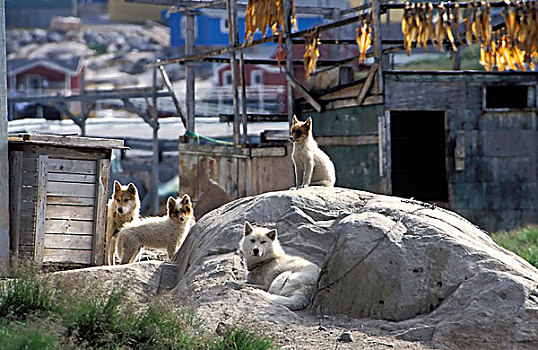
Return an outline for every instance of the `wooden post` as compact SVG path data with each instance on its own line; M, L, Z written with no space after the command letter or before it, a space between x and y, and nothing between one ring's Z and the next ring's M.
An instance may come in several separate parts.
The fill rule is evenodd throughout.
M34 261L39 265L43 264L44 252L45 226L46 216L47 185L48 175L48 171L47 167L48 163L48 156L44 155L40 155L38 158L37 177L38 175L37 184L37 190L35 214L35 226L34 249Z
M380 0L372 0L372 13L373 39L374 62L378 63L378 67L376 76L375 87L375 91L378 95L383 93L383 65L382 52L381 35L380 28L381 30L380 19Z
M97 169L96 174L97 178L95 192L95 201L94 226L92 252L92 265L99 266L104 264L104 242L106 226L107 204L110 173L110 160L106 159L98 159L96 169Z
M293 50L291 34L291 19L292 9L291 0L283 0L285 22L284 20L284 33L286 49L286 71L294 78L293 55ZM287 100L287 105L288 121L291 126L294 113L294 95L293 86L289 79L286 80Z
M186 62L186 102L187 124L187 130L191 132L195 132L195 81L195 68L192 62ZM195 40L195 20L193 12L185 12L184 14L186 19L185 22L185 54L190 55L194 54ZM194 144L194 139L189 137L189 143Z
M153 132L153 139L152 137L153 145L153 153L152 158L153 162L152 171L152 178L151 201L151 211L153 215L157 214L159 210L158 185L159 185L158 179L159 171L159 154L158 133L159 125L158 121L157 98L156 94L157 90L157 69L153 67L153 85L152 108L152 116L154 121Z
M23 151L13 151L9 153L9 198L10 202L9 204L10 226L9 224L11 240L11 255L14 260L18 260L19 250L19 245L21 213L23 172Z
M236 146L240 144L239 118L239 114L237 80L237 65L235 51L230 51L230 63L232 79L233 99L234 116L233 133L233 139ZM229 37L230 45L235 46L237 45L238 30L236 21L235 20L237 17L237 9L235 0L228 0L227 5L228 15L229 33Z
M3 179L0 183L0 276L4 275L9 273L9 249L10 245L9 232L9 195L8 175L9 166L4 166L9 163L8 154L8 129L7 106L7 83L5 78L0 79L0 164L3 164L0 168L0 178ZM6 60L5 47L6 43L5 20L5 0L0 0L0 47L2 47L2 54L0 54L0 76L6 77Z
M81 109L79 119L79 126L81 130L81 136L86 136L86 117L87 109L88 105L85 99L81 100ZM81 88L80 95L83 96L86 94L85 73L84 69L82 70L81 83ZM69 110L69 107L66 103L66 109Z
M243 135L242 140L242 145L247 147L248 141L247 115L246 87L246 83L244 67L244 59L243 50L240 50L239 55L239 67L241 86L241 96L242 118L242 131Z

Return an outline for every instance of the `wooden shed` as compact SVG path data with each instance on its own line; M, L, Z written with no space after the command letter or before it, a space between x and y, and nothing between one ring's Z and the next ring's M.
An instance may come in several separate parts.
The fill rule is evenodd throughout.
M123 140L80 137L27 134L9 135L9 156L10 236L12 257L34 261L40 264L61 264L102 265L104 260L104 236L106 221L106 208L109 184L111 152L113 148L124 148Z
M314 134L318 142L334 161L337 174L336 186L360 189L430 202L455 211L488 231L508 230L521 225L538 223L538 72L500 72L446 71L437 72L387 71L384 75L384 95L368 95L358 106L356 96L361 87L343 86L318 97L325 107L324 111L316 112L304 101L300 101L301 117L313 116Z
M180 180L179 193L188 193L194 201L198 200L200 193L203 192L202 183L205 178L209 177L221 185L233 199L279 190L288 189L294 185L293 165L289 153L289 141L287 146L284 142L280 146L239 148L211 145L179 144L179 174Z

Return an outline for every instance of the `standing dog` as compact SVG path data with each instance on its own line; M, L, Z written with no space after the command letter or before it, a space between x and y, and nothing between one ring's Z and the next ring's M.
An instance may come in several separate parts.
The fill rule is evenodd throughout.
M105 264L110 265L114 264L114 257L117 235L124 225L125 224L139 219L140 202L136 186L132 183L130 183L126 186L122 186L118 181L114 181L114 190L112 196L107 205L107 222L105 238L106 239L105 260Z
M181 246L191 226L191 222L193 219L193 210L191 201L189 196L186 193L181 200L177 200L170 196L167 202L167 215L160 217L153 217L145 218L127 225L120 231L116 244L116 250L122 264L133 262L142 247L157 248L166 249L169 259L173 257L177 247Z
M277 231L259 227L253 228L249 222L245 222L244 236L240 243L240 249L245 258L248 270L247 283L259 289L255 289L256 293L272 301L285 306L292 310L304 309L311 301L320 271L318 266L300 257L286 254L282 248L277 238Z
M292 159L294 164L296 184L296 189L307 187L310 185L319 185L329 187L334 186L336 179L334 165L328 156L318 146L313 137L312 130L312 120L310 116L305 122L300 122L294 115L290 133L290 139L293 144Z

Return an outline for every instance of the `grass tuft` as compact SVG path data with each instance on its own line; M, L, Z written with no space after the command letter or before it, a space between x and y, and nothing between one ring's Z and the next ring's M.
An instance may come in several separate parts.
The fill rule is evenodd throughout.
M495 242L504 248L513 252L523 258L534 266L538 268L538 225L532 225L506 232L501 232L493 234L492 237Z
M49 283L36 269L16 269L16 278L0 281L0 349L103 349L270 349L274 348L272 340L260 332L238 326L230 327L222 337L206 330L202 319L171 296L163 295L156 297L149 304L138 304L129 299L124 289L116 287L110 292L94 285L86 285L83 289L84 282L73 283L76 287L68 287L72 280L64 281L67 285Z
M215 350L235 350L239 349L258 350L263 350L274 349L276 348L273 342L273 339L255 330L248 329L247 326L235 326L225 330L215 345Z
M47 282L43 278L36 267L14 267L13 272L13 278L1 281L0 284L0 318L5 318L9 320L15 320L22 321L29 315L35 315L50 312L53 306L53 300L55 296L55 292Z

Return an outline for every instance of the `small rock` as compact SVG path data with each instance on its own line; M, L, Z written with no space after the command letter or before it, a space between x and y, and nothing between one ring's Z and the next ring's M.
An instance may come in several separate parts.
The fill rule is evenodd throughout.
M320 331L327 331L326 327L325 327L321 325L318 327L319 332Z
M217 326L215 331L217 335L222 336L228 332L229 330L229 325L223 322L219 322Z
M338 341L345 342L352 342L354 341L350 332L344 332L340 334L340 335L337 339Z

